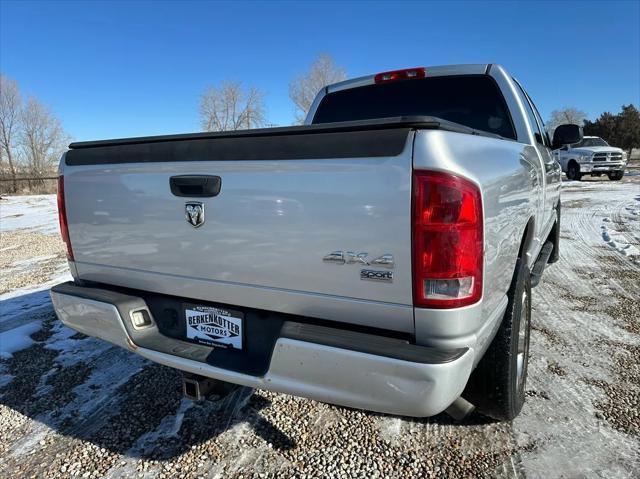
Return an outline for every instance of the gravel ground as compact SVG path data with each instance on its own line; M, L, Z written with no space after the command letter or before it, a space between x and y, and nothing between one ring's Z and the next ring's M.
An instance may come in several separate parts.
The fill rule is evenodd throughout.
M0 477L206 477L395 477L518 477L541 478L640 477L640 287L640 258L629 254L631 247L640 248L640 176L613 183L604 180L565 184L562 235L562 260L547 270L541 284L533 292L534 313L527 401L521 415L510 424L495 423L475 413L460 424L443 415L427 419L412 419L369 413L265 391L242 388L223 399L196 404L180 398L180 373L151 363L128 352L66 329L56 319L45 295L35 292L0 300L0 307L13 313L8 323L41 321L43 327L31 337L35 344L0 361ZM47 260L59 266L63 252L59 243L17 232L13 236L2 234L2 268L15 268L15 263L39 256L56 256L39 262L31 285L47 280ZM617 240L613 245L603 239L602 226ZM19 304L40 304L22 313ZM9 260L4 251L17 251Z
M66 257L65 246L58 234L46 234L25 230L6 231L0 234L0 268L3 272L0 276L0 294L27 286L40 284L44 282L63 266L63 261Z

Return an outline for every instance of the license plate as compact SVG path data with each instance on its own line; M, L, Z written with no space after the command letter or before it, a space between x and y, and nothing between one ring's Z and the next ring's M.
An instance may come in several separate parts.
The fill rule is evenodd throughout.
M186 328L186 337L190 340L205 345L230 347L241 350L243 346L243 324L244 314L240 312L208 306L190 304L186 304L184 308Z

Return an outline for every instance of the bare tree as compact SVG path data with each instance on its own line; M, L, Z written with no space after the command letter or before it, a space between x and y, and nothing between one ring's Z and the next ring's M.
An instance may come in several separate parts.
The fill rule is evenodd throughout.
M556 110L552 111L551 116L546 125L547 129L552 133L556 127L562 124L575 124L583 127L587 115L585 112L574 107L567 107L560 110Z
M228 81L223 83L218 87L211 86L207 88L200 98L200 108L201 126L204 131L225 131L256 128L265 125L264 92L254 87L245 90L240 82Z
M322 88L326 86L347 79L346 71L341 67L337 66L331 56L327 54L321 54L313 63L310 68L306 73L295 78L289 85L289 96L294 103L296 108L296 120L299 124L303 122L313 101Z
M13 192L17 191L16 174L16 146L21 117L22 101L17 83L4 75L0 75L0 159L6 158L13 181Z
M31 170L31 173L37 176L50 169L55 163L66 146L69 138L64 131L59 120L51 113L50 109L31 96L27 102L22 112L22 128L20 136L20 141L27 167Z

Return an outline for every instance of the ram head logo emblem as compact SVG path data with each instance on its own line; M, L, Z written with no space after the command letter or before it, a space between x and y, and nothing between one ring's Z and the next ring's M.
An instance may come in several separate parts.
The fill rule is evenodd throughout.
M201 202L187 202L185 206L185 213L187 222L195 228L200 227L205 222L204 209L204 204Z

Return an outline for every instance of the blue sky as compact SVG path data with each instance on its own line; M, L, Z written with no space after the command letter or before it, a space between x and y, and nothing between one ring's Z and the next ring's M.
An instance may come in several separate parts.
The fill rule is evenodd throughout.
M524 84L546 119L552 109L576 105L593 118L606 110L617 112L623 103L640 104L640 1L543 2L273 2L233 3L211 2L19 2L0 0L0 71L18 81L24 95L34 94L60 117L66 130L77 140L198 131L198 98L206 86L227 79L237 79L265 90L269 121L283 126L293 121L293 106L287 95L291 78L305 71L318 53L327 52L353 77L403 67L464 63L501 63Z

